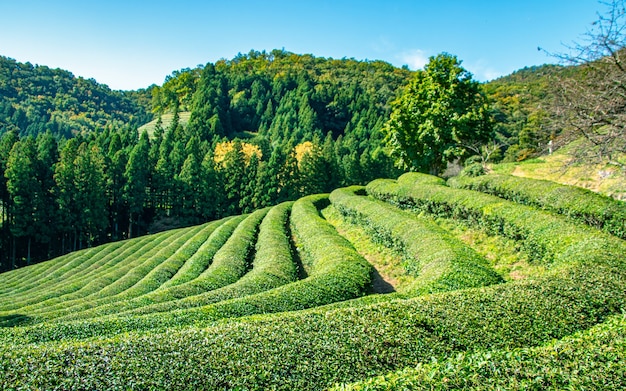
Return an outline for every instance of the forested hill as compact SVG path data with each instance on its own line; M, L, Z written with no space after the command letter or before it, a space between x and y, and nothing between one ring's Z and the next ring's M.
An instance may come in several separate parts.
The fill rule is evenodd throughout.
M399 87L407 83L412 73L381 61L359 61L352 59L329 59L291 53L283 50L275 50L269 53L252 51L246 55L240 54L231 60L221 60L213 64L209 63L204 68L188 69L174 72L163 85L153 91L153 110L157 115L174 111L191 111L190 127L189 132L203 139L242 136L247 132L254 132L276 144L290 142L294 145L318 137L322 140L330 131L334 139L341 135L355 140L357 144L365 142L379 130L389 112L388 103L395 97Z
M150 104L157 120L164 114L173 115L173 120L166 128L158 122L150 135L138 132L131 112L120 112L119 119L105 120L92 131L81 131L71 127L68 135L76 135L67 141L32 126L6 128L0 139L0 188L3 229L0 262L3 268L11 268L87 246L246 212L309 194L327 192L341 185L366 183L374 178L398 176L398 172L382 146L382 129L391 112L390 103L412 76L412 72L378 61L334 60L276 50L270 53L253 52L197 68L174 72L161 87L151 87L152 101L145 101L147 91L131 93L110 92L119 98L120 107L141 107L139 98ZM108 89L83 79L70 79L80 85L92 83L91 96ZM17 69L26 68L35 72L70 74L42 68L13 64ZM42 101L62 101L63 94L42 94ZM28 84L30 89L43 88L33 81L17 80L14 84ZM191 114L185 127L178 119L182 110ZM86 111L69 117L90 118ZM9 103L9 110L19 111L18 103ZM13 101L17 102L20 89L15 87ZM29 95L28 103L38 99L36 95Z
M121 127L126 125L137 126L151 118L147 105L141 105L142 99L141 94L146 95L147 91L129 92L114 91L92 79L76 77L66 70L56 69L29 63L21 63L9 58L0 56L0 134L13 129L17 131L21 136L30 135L34 136L49 131L56 136L68 138L82 133L90 132L105 126Z

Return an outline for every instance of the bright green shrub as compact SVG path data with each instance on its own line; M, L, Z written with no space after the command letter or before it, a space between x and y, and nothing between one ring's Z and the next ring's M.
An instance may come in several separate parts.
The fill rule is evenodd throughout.
M92 281L89 285L94 291L88 295L71 299L63 297L46 301L47 306L39 308L35 310L30 308L24 313L30 318L30 322L37 322L47 319L53 319L94 307L101 303L109 301L114 297L135 285L148 273L161 263L197 231L199 226L179 231L177 235L171 235L144 252L135 253L132 260L127 260L123 266L119 265L109 273L97 279L96 284Z
M260 226L251 270L236 282L220 288L175 300L148 305L130 311L120 312L122 316L134 315L170 311L178 309L197 307L221 301L249 295L271 289L293 281L297 278L297 268L292 259L290 237L287 226L292 202L287 202L274 207L267 213Z
M222 226L225 230L215 230L207 241L205 249L201 247L197 253L205 260L201 263L210 263L208 267L197 277L179 285L170 286L164 289L155 291L140 297L128 304L129 308L170 301L195 295L225 286L236 281L248 270L250 257L258 231L259 224L270 208L266 208L242 217L229 220ZM194 262L196 270L199 263Z
M568 259L564 255L570 246L584 246L599 242L609 247L624 250L624 245L622 241L585 226L579 226L562 217L527 206L516 204L491 195L469 190L448 188L443 181L434 182L429 175L411 173L402 175L397 181L374 181L367 185L368 194L406 209L412 209L436 215L464 220L475 226L482 227L488 231L506 236L519 241L522 246L533 258L535 263L540 263L549 266L556 261L568 263Z
M411 274L418 277L408 292L415 294L425 294L450 290L489 285L503 282L502 278L490 267L487 261L470 248L431 221L414 216L382 202L363 196L358 196L354 193L363 188L359 186L334 190L330 195L330 201L342 214L365 228L375 240L402 253L405 259L404 268Z
M626 389L626 316L618 315L591 329L541 347L471 353L460 353L452 358L436 361L357 383L332 388L337 391L371 391L396 389L427 390L442 389L487 390L615 390Z
M226 241L240 222L247 216L245 215L227 217L211 223L213 230L208 238L197 251L187 261L170 280L166 281L159 289L164 289L179 285L192 280L198 276L207 269L215 253Z
M113 251L109 252L105 249L105 255L98 263L97 267L88 273L75 276L54 287L47 288L45 284L40 286L38 290L34 292L30 291L28 295L20 299L15 299L2 308L17 309L23 313L39 309L48 310L55 304L62 303L66 301L87 296L99 291L135 265L137 254L152 251L158 246L160 241L175 235L179 231L175 230L144 237L129 241L124 245L118 248L112 247ZM0 313L1 317L7 313Z
M513 201L562 214L572 219L603 230L626 240L626 203L611 198L582 188L560 184L551 181L503 175L488 175L475 178L452 178L447 182L454 187L475 190L487 193Z
M239 317L254 314L296 310L319 306L362 296L370 289L372 268L354 249L350 243L338 234L332 226L319 216L317 207L328 202L327 195L303 197L293 205L291 217L291 226L295 235L299 237L300 251L308 256L311 267L311 274L305 279L252 295L224 301L207 306L139 316L124 316L55 324L44 324L38 327L23 328L14 330L0 330L0 341L4 338L15 339L19 337L22 341L39 342L59 339L78 338L87 338L100 335L110 335L130 331L157 329L195 324L207 324L219 319Z
M84 319L109 314L118 313L125 309L134 308L132 300L133 299L154 291L167 281L180 269L182 265L194 255L214 230L221 222L217 222L205 224L189 230L167 246L162 247L160 251L152 257L150 263L142 264L142 269L147 270L143 278L129 288L117 294L105 296L95 301L84 302L77 306L73 306L65 311L70 314L57 320Z
M473 191L447 188L437 178L411 174L394 181L378 181L367 187L369 193L404 207L472 222L520 241L537 262L548 266L547 272L540 277L477 288L427 295L405 300L392 296L377 296L298 312L250 316L246 318L215 320L255 313L282 311L327 303L340 297L358 297L368 287L370 267L339 234L320 217L317 209L326 202L325 196L308 197L294 203L290 223L304 263L308 264L308 278L264 292L197 308L155 314L0 329L0 389L105 389L109 390L150 389L194 390L198 389L315 390L383 375L403 368L432 365L434 383L452 381L452 388L462 388L456 376L464 372L455 368L457 361L468 367L487 361L476 376L477 388L486 387L500 373L506 379L528 379L529 388L593 387L595 378L599 386L622 385L623 373L623 326L602 340L608 350L575 348L571 355L590 360L586 366L575 357L569 372L568 341L553 341L589 329L625 311L626 293L625 243L621 240L590 228L576 226L564 218ZM495 389L517 384L495 379ZM541 345L562 344L543 355ZM564 358L565 365L558 367L556 358ZM505 377L508 371L521 377Z
M58 279L62 279L65 274L81 273L82 269L87 267L98 259L97 254L107 246L98 246L92 248L76 251L48 261L33 265L27 268L21 268L0 274L0 298L8 295L15 297L18 293L39 287L39 282L45 281L48 285ZM114 247L122 245L122 242L116 242Z
M22 346L15 350L10 339L0 345L0 387L7 390L25 386L42 389L67 388L125 390L131 385L136 389L244 389L310 390L327 388L336 383L353 382L436 359L441 360L468 351L509 349L537 346L588 328L619 312L626 298L625 272L602 266L591 268L572 268L541 279L494 285L490 287L456 291L364 306L329 310L316 309L288 314L268 315L218 323L205 328L198 327L154 333L130 333L109 339Z

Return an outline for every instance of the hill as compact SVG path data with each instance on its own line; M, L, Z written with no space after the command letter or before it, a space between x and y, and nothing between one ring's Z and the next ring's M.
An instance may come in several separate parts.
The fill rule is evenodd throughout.
M49 131L58 137L68 138L80 134L84 134L106 126L114 127L137 126L146 122L151 118L147 108L138 102L146 101L139 96L150 92L146 91L126 92L114 91L92 79L77 78L69 72L61 69L52 69L46 66L21 63L9 58L0 56L0 134L13 129L23 136L29 135L34 136Z
M90 248L0 275L0 385L4 389L249 389L393 389L403 387L422 389L619 389L624 387L626 268L625 203L571 186L510 176L492 175L446 181L433 176L411 173L394 180L374 180L366 186L347 187L196 226Z
M41 127L12 127L0 135L0 209L6 222L0 242L0 270L6 270L47 259L81 248L243 213L309 194L327 192L340 185L361 184L380 176L394 176L398 173L382 144L382 129L398 89L411 77L411 72L380 61L334 60L276 50L271 52L252 52L195 69L176 71L161 86L138 92L112 92L92 81L73 79L68 72L6 61L15 67L29 70L23 78L8 79L35 88L34 76L51 74L42 93L42 102L60 102L74 110L73 102L82 102L70 118L92 118L89 110L108 115L105 104L116 97L134 107L150 105L158 118L139 131L123 105L115 112L125 123L100 119L102 126L76 135L68 141L51 133L38 133ZM93 101L75 99L55 84L55 80L93 86L85 95L99 98ZM9 104L11 108L32 103L33 92L23 91ZM152 135L143 137L143 130L150 130Z

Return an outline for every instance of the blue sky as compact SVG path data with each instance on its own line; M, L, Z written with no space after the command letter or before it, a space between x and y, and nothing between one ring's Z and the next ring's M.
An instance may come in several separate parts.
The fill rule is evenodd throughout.
M20 61L66 69L78 76L96 79L114 89L135 89L163 83L165 77L175 71L254 50L284 49L296 53L309 53L319 57L383 60L398 66L406 64L412 69L420 68L430 56L445 52L456 55L477 80L484 81L507 74L524 67L556 61L536 48L541 47L553 52L566 50L563 45L580 39L604 8L597 0L534 0L512 1L505 0L355 1L350 0L288 1L271 0L261 1L236 0L176 1L93 0L69 1L0 0L0 54Z

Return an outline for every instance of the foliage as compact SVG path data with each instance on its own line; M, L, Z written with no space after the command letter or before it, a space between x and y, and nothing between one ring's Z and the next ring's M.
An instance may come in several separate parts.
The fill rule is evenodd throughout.
M549 390L572 389L595 389L614 390L626 387L624 368L626 364L623 353L626 349L626 342L624 337L626 330L626 319L623 315L613 317L606 322L591 329L541 347L510 350L502 350L474 353L461 353L454 357L444 360L436 360L397 372L348 385L337 386L332 390L357 391L370 391L396 389L427 390L441 390L464 389L468 390L535 389Z
M486 143L491 135L492 122L485 97L478 82L474 81L471 74L460 65L460 61L454 56L445 53L431 58L423 71L418 71L411 82L404 90L402 95L394 104L392 113L386 127L386 140L398 164L407 169L438 174L442 172L448 162L458 159L462 160L467 157L467 145L474 143Z
M431 221L411 216L384 203L356 195L354 191L360 188L337 189L331 193L330 200L340 212L366 228L374 239L402 253L405 259L403 264L408 273L418 277L408 290L412 294L423 294L489 285L502 282L502 278L491 269L486 260Z
M137 126L147 121L149 117L146 109L136 102L141 92L129 93L111 90L105 85L99 84L93 79L77 78L67 71L26 63L21 63L9 58L0 56L0 134L13 129L23 136L37 137L39 133L51 132L54 136L67 138L80 134L85 134L108 125L118 127Z
M626 203L577 187L558 184L550 181L503 175L488 175L477 178L452 178L448 182L451 186L475 190L491 194L520 203L555 212L567 216L573 220L598 228L624 239L626 238Z
M626 298L623 256L626 246L622 240L555 215L479 192L447 187L441 178L408 173L397 180L375 181L365 188L372 195L427 214L444 216L507 235L529 251L531 263L546 265L545 271L528 278L479 288L457 290L408 298L395 295L362 296L367 292L373 270L348 241L341 237L318 213L329 201L326 195L310 196L241 218L101 246L0 275L0 295L3 299L2 325L27 324L29 316L41 316L59 310L64 297L74 297L78 308L92 300L84 293L91 292L103 304L84 313L86 319L70 321L61 319L28 327L3 327L0 331L0 385L5 389L33 388L146 389L209 389L232 388L261 389L320 389L382 375L403 382L424 368L446 372L455 386L473 379L466 375L478 361L515 369L526 357L556 369L542 352L551 344L567 347L570 340L556 341L586 330L611 330ZM254 248L255 254L249 272L232 285L212 291L185 294L165 312L119 313L97 318L98 307L108 312L116 299L151 287L153 293L187 284L165 286L163 280L184 268L179 261L203 252L202 238L209 238L227 224L234 224L243 221L212 259L217 263ZM355 188L336 191L331 198L338 208L354 209L382 227L385 219L401 225L399 218L418 220L409 212L402 212L362 195L354 195ZM264 286L264 273L294 275L299 253L307 277L278 287ZM602 369L605 355L580 356L580 348L566 365L586 365ZM63 277L52 291L46 289L46 279ZM140 279L122 259L144 270ZM617 372L610 370L605 378L608 390ZM393 231L391 224L387 230L401 238L405 230ZM290 252L292 232L298 251ZM284 269L273 262L278 254ZM481 368L486 380L494 376ZM177 302L190 307L174 309ZM405 368L405 373L388 374ZM286 225L290 206L290 227ZM532 374L533 366L524 366Z

